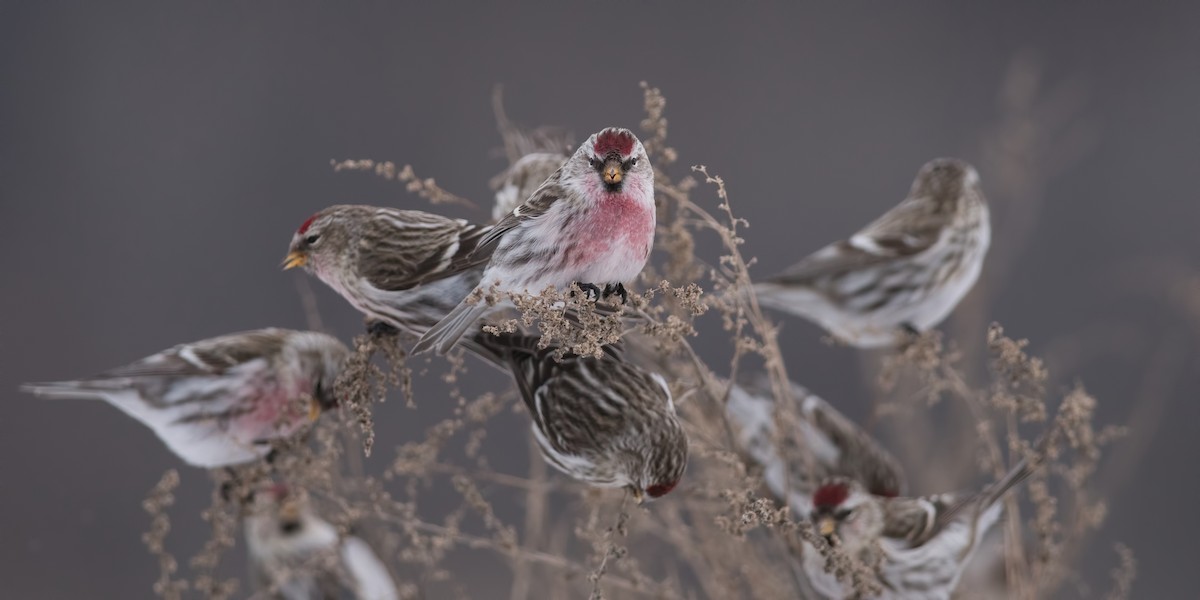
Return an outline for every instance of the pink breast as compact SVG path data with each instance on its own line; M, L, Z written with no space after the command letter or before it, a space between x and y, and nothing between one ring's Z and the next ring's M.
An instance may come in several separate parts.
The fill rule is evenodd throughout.
M572 246L573 263L577 266L585 266L619 253L627 260L643 260L649 255L653 241L654 229L654 215L651 208L626 194L611 194L588 214L583 241Z

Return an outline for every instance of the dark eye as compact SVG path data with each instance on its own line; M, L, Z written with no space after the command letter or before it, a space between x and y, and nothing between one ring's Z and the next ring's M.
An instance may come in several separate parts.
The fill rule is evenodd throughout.
M638 162L638 158L634 157L636 158L631 158L628 162L629 167L635 166Z
M840 521L845 519L853 512L852 509L841 509L836 511L834 515L836 519Z
M313 235L310 235L305 238L305 242L310 245L316 243L320 237L318 233Z
M603 167L602 163L599 159L595 158L591 158L589 161L592 167L598 171Z
M635 163L635 159L631 159L626 161L622 165L622 169L625 171L629 171Z

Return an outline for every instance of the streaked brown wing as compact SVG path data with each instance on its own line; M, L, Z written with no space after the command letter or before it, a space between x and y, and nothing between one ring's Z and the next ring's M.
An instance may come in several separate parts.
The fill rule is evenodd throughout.
M231 334L178 346L122 367L105 372L98 378L171 377L206 375L218 375L233 367L257 359L278 354L287 339L294 331L283 329L272 328Z
M491 255L475 251L480 239L489 231L489 227L476 225L460 219L452 219L420 211L408 211L380 208L368 222L359 243L358 272L372 285L380 290L393 291L403 290L458 274L487 262Z
M553 174L531 197L498 222L477 244L476 253L486 253L490 255L504 234L523 224L543 216L563 194L559 182L561 175L561 169Z

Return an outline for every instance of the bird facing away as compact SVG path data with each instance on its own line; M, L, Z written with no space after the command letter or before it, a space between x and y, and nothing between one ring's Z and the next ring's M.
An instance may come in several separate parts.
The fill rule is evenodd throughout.
M812 496L811 518L817 531L848 554L866 562L870 551L877 547L882 554L874 570L883 591L875 598L890 600L949 600L975 550L988 531L999 519L1003 507L999 502L1007 492L1030 476L1034 470L1029 461L1022 461L999 481L974 494L886 498L870 494L856 481L844 478L828 479ZM814 588L829 599L849 597L849 587L825 570L827 561L813 546L806 546L802 566Z
M597 284L605 285L605 291L624 295L623 283L638 277L653 247L655 222L653 171L641 142L628 129L608 128L592 135L533 195L509 214L480 240L475 253L492 252L479 288L504 293L538 294L548 287L564 289L576 282L598 294ZM428 331L413 350L418 353L433 349L445 354L490 308L489 303L464 301L439 323Z
M286 600L315 600L338 599L371 600L396 600L399 596L395 583L385 565L366 542L352 535L341 535L336 527L319 517L313 510L304 491L277 484L255 492L251 513L244 520L244 530L252 572L262 590L271 590L272 596Z
M961 160L947 158L932 160L920 169L906 200L846 240L833 243L755 287L760 302L769 307L809 319L843 341L862 349L896 344L902 331L923 332L939 324L956 306L977 281L990 243L990 215L975 169Z
M638 501L663 496L676 487L684 474L688 456L688 440L678 418L667 382L659 375L644 370L623 360L618 351L610 345L602 358L567 355L556 361L556 347L538 348L538 337L518 334L479 334L474 337L477 343L492 353L492 359L509 366L532 419L532 431L546 462L571 477L597 487L626 487Z
M726 414L735 431L738 445L762 469L765 483L775 497L789 506L802 518L810 516L812 496L822 481L833 477L847 477L861 482L870 493L878 496L893 497L904 493L906 486L903 470L898 461L869 434L825 401L794 382L790 386L792 410L776 412L776 404L765 376L755 381L733 385L729 392Z
M335 205L322 210L305 221L293 235L284 264L285 269L301 267L328 285L373 322L382 323L416 337L421 336L461 302L480 281L488 256L486 252L475 253L478 243L491 228L420 211L357 205Z
M187 344L183 344L88 379L26 384L21 389L42 397L103 399L152 429L175 454L191 465L209 469L254 461L271 451L271 440L289 437L315 420L321 411L337 405L333 387L350 352L343 343L326 334L273 328L231 334Z

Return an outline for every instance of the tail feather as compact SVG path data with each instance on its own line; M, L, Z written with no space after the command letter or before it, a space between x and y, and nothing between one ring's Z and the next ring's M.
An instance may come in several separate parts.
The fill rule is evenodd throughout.
M450 351L468 330L473 325L491 308L486 302L480 301L474 304L470 304L464 301L457 306L444 318L426 332L413 348L413 354L420 354L434 349L438 355L443 355Z
M38 397L56 399L102 399L104 396L101 389L94 385L83 381L61 381L59 382L38 382L22 384L18 389L23 392L31 394Z

